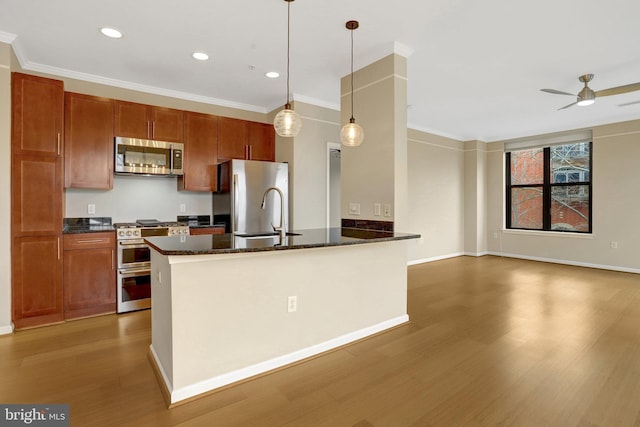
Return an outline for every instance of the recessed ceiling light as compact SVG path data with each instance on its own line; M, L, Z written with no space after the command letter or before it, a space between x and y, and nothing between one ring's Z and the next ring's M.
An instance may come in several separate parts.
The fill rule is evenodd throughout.
M119 31L115 29L106 27L104 27L100 29L101 33L106 36L112 38L122 38L122 33Z
M192 54L193 58L194 58L198 60L204 61L209 59L209 55L205 53L201 52L195 52Z
M281 75L278 72L272 71L270 72L265 73L265 74L266 77L274 79L279 77Z

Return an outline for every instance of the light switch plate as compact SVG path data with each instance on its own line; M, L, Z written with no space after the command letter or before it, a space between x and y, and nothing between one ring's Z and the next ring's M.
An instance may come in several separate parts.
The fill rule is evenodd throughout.
M87 207L87 213L90 214L95 214L96 212L96 205L94 204L88 204Z
M349 203L349 214L352 215L360 215L360 204L358 203Z

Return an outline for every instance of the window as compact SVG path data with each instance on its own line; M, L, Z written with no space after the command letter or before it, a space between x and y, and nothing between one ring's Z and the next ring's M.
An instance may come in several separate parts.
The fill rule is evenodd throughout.
M591 142L576 142L574 143L510 151L506 153L506 183L507 228L514 229L579 232L588 233L592 232L591 217L591 167L592 163Z

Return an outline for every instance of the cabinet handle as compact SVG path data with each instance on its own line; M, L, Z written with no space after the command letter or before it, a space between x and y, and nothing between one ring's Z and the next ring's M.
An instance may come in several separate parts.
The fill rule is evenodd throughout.
M249 155L249 160L253 159L252 158L252 145L248 145Z
M155 138L155 122L152 121L151 124L151 135L152 139Z
M115 268L114 258L114 254L115 250L113 249L112 248L111 255L111 260L112 270L116 269Z
M57 134L57 155L60 156L61 154L61 134L59 131Z
M57 240L57 259L60 260L60 237L58 237Z
M108 241L107 239L83 239L75 241L78 243L84 243L82 244L91 243L104 243Z

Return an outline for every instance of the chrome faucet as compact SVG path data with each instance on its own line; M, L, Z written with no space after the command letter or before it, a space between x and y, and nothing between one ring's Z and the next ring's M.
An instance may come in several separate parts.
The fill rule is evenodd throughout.
M280 222L279 226L277 227L272 223L273 230L279 232L281 240L286 237L286 229L284 225L284 197L282 191L276 187L270 187L264 192L261 205L261 209L265 210L266 198L270 191L276 191L280 196L281 201Z

